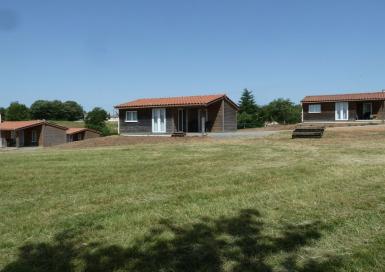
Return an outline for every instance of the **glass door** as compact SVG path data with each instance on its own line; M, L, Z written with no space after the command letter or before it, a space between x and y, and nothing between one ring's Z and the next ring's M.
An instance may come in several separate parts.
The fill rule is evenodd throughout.
M18 133L19 137L19 146L23 147L24 145L24 138L25 140L24 135L24 130L20 130Z
M166 131L166 109L153 109L152 112L152 132L155 133L165 133Z
M367 120L371 119L372 111L372 103L363 103L363 119Z
M185 121L186 117L185 110L183 109L178 109L178 126L177 128L179 132L185 131Z
M336 102L335 105L335 120L348 120L348 102Z

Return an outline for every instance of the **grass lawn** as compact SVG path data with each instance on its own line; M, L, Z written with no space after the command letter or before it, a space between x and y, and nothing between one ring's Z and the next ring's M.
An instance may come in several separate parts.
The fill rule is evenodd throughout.
M82 128L86 126L85 125L83 121L50 121L66 127ZM117 134L118 130L118 126L117 122L106 122L107 127L110 129L111 134Z
M327 131L324 138L319 140L291 140L289 133L281 133L262 139L240 139L131 145L108 148L72 150L45 149L37 151L0 152L0 271L385 271L385 129L352 130L338 129Z

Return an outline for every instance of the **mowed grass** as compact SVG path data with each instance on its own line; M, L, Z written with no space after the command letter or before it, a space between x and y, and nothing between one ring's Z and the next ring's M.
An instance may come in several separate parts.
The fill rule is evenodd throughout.
M57 124L58 124L62 126L74 128L81 128L85 127L85 123L82 121L50 121ZM106 122L106 125L109 129L111 134L117 134L118 132L118 123L116 122Z
M182 143L143 144L100 149L19 151L0 153L0 271L385 271L385 130L356 130L352 131L330 130L321 140L291 140L289 133L280 133L264 139L240 139Z

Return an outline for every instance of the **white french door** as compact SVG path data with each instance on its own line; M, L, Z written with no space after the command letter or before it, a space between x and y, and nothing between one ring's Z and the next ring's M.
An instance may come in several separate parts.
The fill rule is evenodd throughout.
M166 109L162 108L155 108L157 109L152 109L152 132L155 133L165 133L166 131Z
M348 102L336 102L335 105L335 120L348 120L349 116L349 111L348 113L349 106Z

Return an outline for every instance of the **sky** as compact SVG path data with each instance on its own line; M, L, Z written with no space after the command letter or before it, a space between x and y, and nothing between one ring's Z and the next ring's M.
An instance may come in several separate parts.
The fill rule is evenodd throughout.
M14 100L29 105L37 99L77 100L87 110L100 106L111 112L114 105L139 98L225 93L237 102L244 87L252 90L258 104L265 104L278 97L288 98L297 103L306 95L370 91L385 89L385 1L364 0L360 1L266 0L161 0L44 0L0 0L0 106L6 106Z

